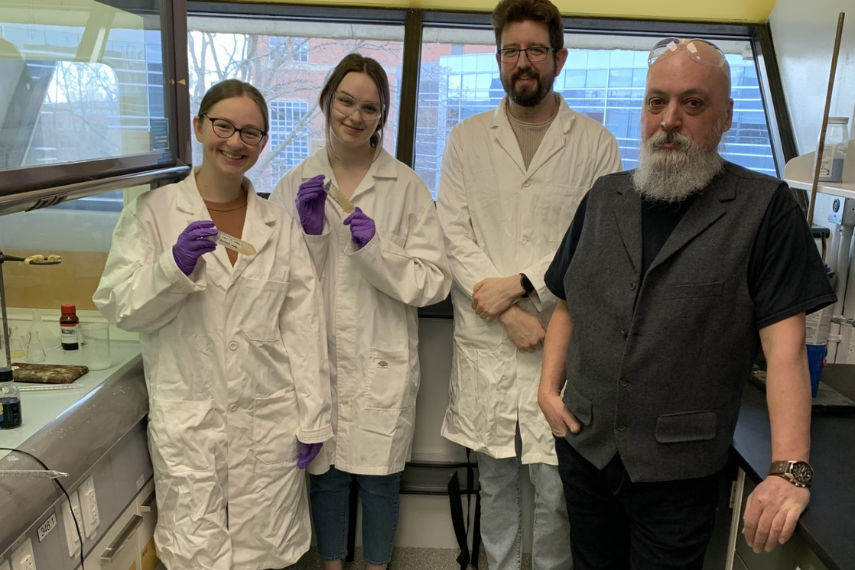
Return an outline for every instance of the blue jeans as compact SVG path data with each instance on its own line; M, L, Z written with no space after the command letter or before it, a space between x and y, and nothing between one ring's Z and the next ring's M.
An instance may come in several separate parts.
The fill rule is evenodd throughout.
M701 478L661 482L632 483L619 456L615 456L603 470L599 470L578 453L564 438L556 438L556 450L571 523L572 550L575 570L700 570L703 566L705 552L712 535L719 490L720 473Z
M496 459L482 453L477 453L482 504L481 521L481 534L490 570L520 570L522 552L520 492L519 480L521 466L519 432L517 432L517 458ZM570 531L563 489L557 466L537 463L527 465L530 479L535 489L535 504L533 526L532 563L533 570L569 570L572 566L571 552L569 547Z
M362 531L364 558L367 564L382 566L389 564L398 520L400 481L400 473L382 476L356 475L363 512ZM310 499L315 533L319 552L322 558L328 561L345 559L347 551L348 494L352 474L337 470L334 466L324 475L310 475Z

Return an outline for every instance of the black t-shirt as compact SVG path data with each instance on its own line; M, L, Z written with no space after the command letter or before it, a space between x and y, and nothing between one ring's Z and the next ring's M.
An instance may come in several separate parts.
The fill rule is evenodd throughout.
M748 288L755 307L755 318L758 330L802 312L810 313L834 302L835 297L814 242L801 210L786 186L782 185L775 193L762 220L753 244L748 266ZM684 214L695 200L691 197L681 204L673 205L642 199L642 235L643 263L642 277ZM585 218L588 199L587 194L580 203L573 220L545 276L545 283L552 293L565 301L564 278L578 244ZM793 268L804 268L795 272Z

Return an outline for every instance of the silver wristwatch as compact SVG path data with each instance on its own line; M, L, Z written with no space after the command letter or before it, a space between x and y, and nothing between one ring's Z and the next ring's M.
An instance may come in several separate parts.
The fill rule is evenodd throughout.
M797 487L806 488L811 487L814 477L814 473L812 468L807 462L801 461L778 461L772 463L768 474L778 476L784 478Z

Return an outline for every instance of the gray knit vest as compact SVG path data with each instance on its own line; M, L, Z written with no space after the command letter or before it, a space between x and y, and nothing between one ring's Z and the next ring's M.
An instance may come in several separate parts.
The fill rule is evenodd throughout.
M697 197L661 249L638 288L642 263L641 197L632 187L630 171L600 177L590 192L580 242L564 279L566 297L574 326L566 360L567 380L564 402L583 425L579 435L568 434L567 439L579 453L601 470L618 452L633 482L663 481L707 476L725 465L735 426L741 395L760 346L747 280L748 263L755 236L780 181L726 162L724 170Z

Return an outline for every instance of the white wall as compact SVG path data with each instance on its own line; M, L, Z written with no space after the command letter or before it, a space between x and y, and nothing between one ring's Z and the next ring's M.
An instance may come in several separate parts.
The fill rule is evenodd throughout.
M850 118L850 139L853 135L852 117L855 112L855 3L851 0L777 0L770 17L772 34L790 116L792 122L799 154L814 151L817 143L825 101L839 11L847 11L830 114L832 116L846 116Z

